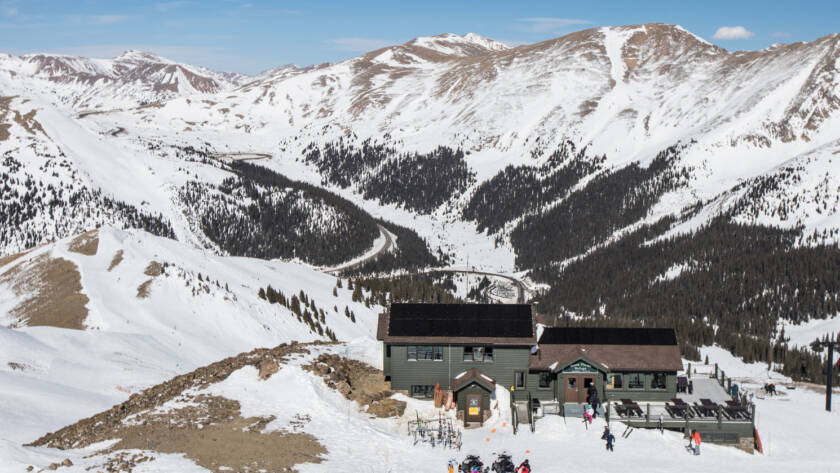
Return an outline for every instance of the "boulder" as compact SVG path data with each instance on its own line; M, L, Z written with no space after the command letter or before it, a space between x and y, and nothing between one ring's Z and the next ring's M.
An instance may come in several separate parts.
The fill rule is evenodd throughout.
M267 379L272 375L278 372L279 368L279 365L276 361L267 359L262 359L259 364L259 378L263 380Z
M390 417L399 417L403 415L406 408L406 402L389 398L372 402L368 407L367 412L379 418Z
M352 391L351 387L348 383L344 381L341 381L337 383L336 387L337 391L343 395L343 396L348 397Z

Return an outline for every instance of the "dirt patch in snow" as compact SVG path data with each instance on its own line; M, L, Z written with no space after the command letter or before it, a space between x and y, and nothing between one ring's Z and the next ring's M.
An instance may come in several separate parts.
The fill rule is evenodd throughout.
M154 279L153 278L147 280L139 285L137 289L137 293L136 297L139 299L147 299L150 295L151 289L151 285Z
M0 268L1 268L9 264L10 264L22 256L28 253L29 252L22 252L16 254L0 257Z
M92 230L87 232L86 232L79 235L72 240L68 246L69 251L88 256L95 256L98 250L99 239L98 230Z
M124 253L122 249L121 249L116 252L109 265L108 269L109 273L111 271L122 262Z
M391 398L390 384L385 381L383 373L379 370L359 361L345 358L337 355L327 354L322 354L311 364L302 368L322 377L330 387L337 390L346 398L355 401L362 406L368 405L367 412L378 417L398 417L403 415L407 403Z
M19 263L0 275L0 281L9 285L16 295L26 297L23 301L11 310L10 314L16 321L11 327L22 325L33 326L50 326L81 330L88 313L87 307L88 297L82 292L81 277L76 265L70 261L62 258L53 258L45 254L25 262Z
M183 399L190 404L185 407L165 412L147 411L138 416L132 417L126 425L120 425L111 437L121 439L109 449L108 453L130 450L142 450L163 453L182 454L200 466L216 472L279 471L289 471L297 464L309 462L318 463L327 450L310 434L263 430L274 417L242 417L239 403L222 397L201 395L194 397L188 396ZM131 471L131 465L126 465L125 470Z
M149 297L151 290L151 285L155 278L163 274L165 270L165 266L155 261L151 261L144 270L144 274L152 277L139 285L137 289L137 298L144 299Z
M294 342L269 349L259 349L237 355L201 368L135 394L126 401L106 411L44 436L29 445L67 449L85 447L98 442L119 439L116 443L91 457L103 457L101 467L108 471L132 471L135 466L155 459L149 452L182 454L204 468L216 472L292 471L296 464L320 462L327 451L314 436L298 431L309 419L301 418L293 420L287 429L266 432L265 428L275 417L243 417L237 400L191 392L224 380L232 373L246 366L264 367L283 364L290 356L309 353L309 346L324 343L300 344ZM165 403L176 400L174 407L162 408Z
M163 272L163 265L155 261L151 261L144 270L144 274L148 276L155 277L160 276Z
M293 355L309 353L308 347L314 345L325 345L329 343L317 342L310 344L300 344L293 342L268 349L262 348L230 357L182 375L177 376L167 381L130 396L127 400L105 411L54 432L48 434L33 442L28 446L45 446L62 449L81 448L105 439L116 438L113 434L123 426L123 421L129 417L155 408L180 396L189 389L206 387L211 384L223 381L233 372L247 366L258 368L263 359L283 364L287 358Z

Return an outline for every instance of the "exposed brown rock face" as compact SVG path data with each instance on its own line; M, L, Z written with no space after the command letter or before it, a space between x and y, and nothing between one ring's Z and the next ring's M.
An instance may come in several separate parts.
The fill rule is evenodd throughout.
M116 431L127 417L159 406L179 396L188 389L204 387L224 380L233 372L245 366L258 367L261 361L265 359L282 363L289 355L307 353L309 344L299 344L294 342L290 344L283 344L271 349L262 348L230 357L180 376L132 395L128 400L105 411L44 436L28 445L35 446L46 446L63 449L84 447L103 439L111 438L112 433ZM310 345L322 345L317 342Z
M328 385L339 392L347 399L354 400L362 406L368 405L367 412L378 417L402 416L406 406L405 402L388 398L392 395L389 384L385 380L381 371L359 361L345 358L337 355L321 354L314 363L303 367L303 369L310 371L324 378Z

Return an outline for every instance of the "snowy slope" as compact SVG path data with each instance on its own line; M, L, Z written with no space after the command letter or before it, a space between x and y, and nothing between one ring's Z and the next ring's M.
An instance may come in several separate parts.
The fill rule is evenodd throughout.
M478 454L485 462L504 449L512 454L516 463L528 458L535 471L556 472L597 468L616 470L643 471L663 472L674 471L703 472L713 470L761 471L770 473L806 470L829 471L834 461L831 432L840 425L840 415L823 411L821 394L801 385L795 391L785 388L786 381L776 374L767 375L760 367L744 364L717 347L705 349L713 363L717 363L747 389L754 390L769 380L776 383L783 395L775 398L757 398L757 426L766 453L751 455L734 448L703 443L700 457L687 455L681 433L639 429L626 439L618 435L614 453L606 453L600 437L605 422L600 418L588 429L581 423L550 414L538 420L535 433L524 431L514 436L504 413L497 413L482 427L464 431L463 450L457 452L425 444L413 445L412 437L406 437L407 421L418 416L438 416L430 401L420 401L395 395L409 403L403 418L376 419L367 414L311 373L300 368L322 352L344 352L344 346L315 348L311 354L290 360L266 381L261 381L255 368L249 366L234 372L225 380L193 393L219 396L238 401L244 417L271 417L267 430L288 429L289 422L302 418L308 419L295 429L314 436L327 450L320 463L300 463L295 469L304 472L410 471L442 471L450 458L463 459L466 454ZM76 472L101 463L103 455L90 455L95 449L61 451L52 449L19 447L19 435L1 430L0 436L13 435L0 443L0 452L9 471L16 471L30 464L40 468L69 457L75 465L61 471ZM143 451L155 458L142 471L193 471L192 462L179 456ZM612 430L619 435L625 428L619 423L612 423ZM495 395L503 406L508 404L501 397L506 391L500 388Z
M339 339L356 343L373 338L379 307L353 302L346 286L333 296L336 278L292 263L270 262L246 258L217 257L175 241L141 232L104 228L99 231L99 245L94 257L68 251L68 239L40 248L1 268L0 275L41 255L67 259L77 266L84 294L88 297L85 330L62 329L48 326L0 328L0 416L6 425L14 425L16 432L4 431L0 438L17 441L59 427L125 400L131 393L216 360L258 347L293 341L326 340L297 319L288 309L258 298L258 288L270 285L290 297L302 291L326 312L325 324ZM168 264L164 274L150 277L145 271L151 261ZM7 283L0 283L0 295L14 295L14 289ZM149 280L147 298L138 297L138 287ZM356 323L344 316L345 306L355 313ZM118 252L123 259L110 269Z

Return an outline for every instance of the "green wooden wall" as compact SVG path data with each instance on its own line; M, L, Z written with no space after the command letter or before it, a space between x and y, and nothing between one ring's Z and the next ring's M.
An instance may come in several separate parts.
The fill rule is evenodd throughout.
M391 358L385 357L383 364L386 376L390 376L392 390L409 390L412 385L433 385L437 383L444 389L449 389L453 377L471 368L477 368L495 380L499 384L508 388L514 384L514 371L524 371L526 375L526 388L531 386L529 377L527 376L530 352L530 347L493 347L494 353L494 362L463 362L463 345L443 345L443 360L439 361L423 360L411 361L407 359L407 349L405 345L391 345ZM535 378L533 386L537 386ZM383 346L383 352L388 351Z

